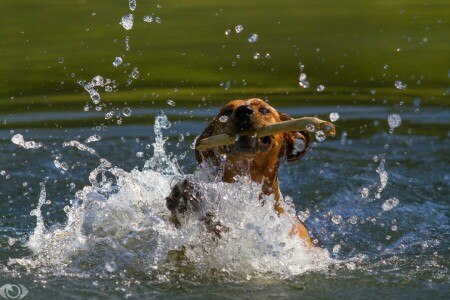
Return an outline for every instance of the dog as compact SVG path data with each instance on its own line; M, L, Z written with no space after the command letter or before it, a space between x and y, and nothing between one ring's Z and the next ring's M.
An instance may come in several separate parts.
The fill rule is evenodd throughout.
M233 145L220 146L204 151L195 150L196 162L200 165L205 162L220 169L220 180L229 183L235 182L237 176L247 176L253 181L261 184L262 187L260 201L264 195L273 196L275 201L274 208L278 215L286 214L281 204L282 199L277 172L282 158L288 162L296 161L304 156L309 148L310 141L308 132L302 131L292 132L280 133L265 137L259 138L255 136L240 136ZM203 139L214 135L223 134L234 136L245 131L257 131L267 125L293 119L286 114L280 112L260 99L255 98L246 100L232 100L224 106L196 140L195 147ZM181 226L179 215L186 213L190 210L197 211L202 200L194 181L185 179L174 185L170 194L166 199L166 204L171 213L170 219L175 226ZM215 237L219 238L229 229L222 225L217 217L211 213L207 213L202 219L208 231L213 232ZM289 234L292 236L296 234L309 246L313 246L310 234L305 226L297 217L293 217L295 225Z

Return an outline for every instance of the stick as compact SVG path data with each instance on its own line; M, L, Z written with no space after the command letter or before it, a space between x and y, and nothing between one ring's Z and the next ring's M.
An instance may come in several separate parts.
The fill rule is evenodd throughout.
M218 146L233 144L239 137L249 135L254 135L259 138L283 132L294 131L302 131L306 130L311 131L323 131L327 136L334 137L336 134L335 126L333 123L313 117L302 117L304 118L294 119L274 124L268 125L257 131L245 131L235 135L231 136L227 134L221 134L208 137L201 140L197 146L197 150L202 151Z

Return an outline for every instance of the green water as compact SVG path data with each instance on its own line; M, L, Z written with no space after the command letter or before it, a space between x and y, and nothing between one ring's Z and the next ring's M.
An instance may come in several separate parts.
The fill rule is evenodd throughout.
M257 96L268 97L281 103L367 103L387 101L391 103L410 100L410 95L421 96L423 103L449 106L447 96L450 46L448 42L450 6L444 1L240 1L138 1L133 30L126 31L119 23L122 16L130 12L127 1L15 1L3 0L0 7L6 14L0 21L0 52L2 57L0 103L2 111L66 110L79 108L88 99L76 83L76 79L89 80L97 74L120 81L119 91L108 97L110 103L130 103L143 106L153 100L163 103L167 97L194 105L203 98L215 102L222 102L231 98ZM303 89L298 86L299 62L303 62L311 89ZM138 67L141 75L131 86L125 87L127 78L133 67ZM121 56L131 66L114 68L112 64L116 56ZM144 23L143 16L152 14L161 18L161 23ZM406 91L395 90L394 83L397 79L407 84ZM246 42L249 33L257 33L260 39L255 43ZM130 36L130 52L125 51L124 38ZM238 35L233 28L240 23L245 29ZM326 91L318 93L315 88L322 83ZM231 85L228 91L219 85L229 81ZM262 56L259 60L252 59L256 51ZM227 29L233 30L228 37L224 33ZM271 59L265 59L265 53L270 53Z

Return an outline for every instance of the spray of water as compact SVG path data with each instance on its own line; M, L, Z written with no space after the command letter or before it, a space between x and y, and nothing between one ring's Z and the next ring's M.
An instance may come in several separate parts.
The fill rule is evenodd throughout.
M134 169L130 173L114 166L105 159L100 159L100 165L92 171L89 178L91 184L76 192L71 204L64 208L67 215L67 223L45 228L41 207L45 204L46 193L44 183L38 204L33 214L37 219L37 225L27 244L33 252L33 257L11 260L11 263L54 273L99 274L137 274L167 278L173 273L186 272L186 264L201 274L210 274L213 270L235 278L249 278L264 276L288 277L309 271L326 269L330 262L329 254L322 248L309 249L298 237L289 237L295 211L286 205L287 214L278 216L272 207L273 198L268 196L263 207L259 199L261 186L244 177L232 184L221 182L211 178L207 165L190 175L183 175L179 170L176 158L166 153L164 147L166 140L162 131L170 127L170 123L162 112L156 116L154 130L156 134L153 157L148 160L142 170ZM169 220L170 211L166 208L165 197L170 193L172 181L188 177L195 182L204 201L199 211L185 214L181 228L176 229ZM205 214L213 212L227 229L217 240L206 228L202 218Z

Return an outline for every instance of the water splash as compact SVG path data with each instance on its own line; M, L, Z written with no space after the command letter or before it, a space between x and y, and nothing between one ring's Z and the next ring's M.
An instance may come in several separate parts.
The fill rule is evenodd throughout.
M129 7L131 11L134 11L136 8L137 4L136 0L129 0Z
M378 199L382 198L381 197L381 194L385 187L386 187L389 177L389 175L387 171L386 172L384 167L385 163L385 159L383 156L380 160L380 163L376 170L376 171L379 175L380 179L380 182L377 188L377 190L375 194L375 198ZM375 159L378 160L378 159L379 158Z
M258 34L252 33L248 36L248 42L251 43L256 43L259 39L259 38Z
M133 14L127 14L123 16L121 21L120 23L126 31L127 30L131 30L133 28L134 18Z
M121 57L116 57L113 63L113 66L116 67L117 67L122 64L123 60Z
M339 113L335 112L331 112L333 113L330 113L329 118L331 122L335 122L335 121L339 120L340 117Z
M37 149L43 147L43 143L39 142L31 141L25 141L23 136L20 134L15 134L11 139L12 142L17 145L25 149Z
M77 141L68 141L70 142L65 142L63 143L63 147L75 147L80 150L83 151L85 151L93 155L97 155L97 152L93 149L84 145L81 143Z
M299 85L304 88L309 88L310 86L310 84L307 80L307 75L304 71L305 66L301 63L299 63L300 72L299 79Z
M266 276L288 277L313 270L324 270L331 263L327 251L319 248L310 249L297 237L289 237L294 221L295 211L287 204L282 203L288 213L278 217L273 208L274 198L270 197L265 198L266 205L262 206L259 199L261 186L244 177L232 184L214 180L209 166L203 166L191 175L183 175L178 168L176 157L165 152L164 146L167 140L161 132L172 125L161 111L156 117L154 129L156 137L153 146L154 153L151 159L146 162L142 172L137 169L127 172L113 165L105 159L100 159L100 165L92 171L89 177L91 184L77 191L69 206L64 207L67 217L66 224L45 228L41 207L45 204L46 192L43 184L37 207L32 213L37 219L37 225L27 244L34 254L31 258L11 259L10 263L55 273L98 274L138 274L170 277L173 272L192 272L192 267L201 274L210 274L216 270L234 278L248 278ZM179 180L186 177L193 179L205 201L199 211L185 214L182 228L176 229L169 220L170 214L165 204L165 198L170 192L173 180ZM208 212L213 212L229 230L218 240L213 239L201 218ZM188 267L176 266L180 259L188 261Z
M239 33L243 31L244 29L245 28L241 25L236 25L235 28L236 33Z
M153 21L153 16L149 15L147 15L143 17L143 21L148 23L152 23Z

